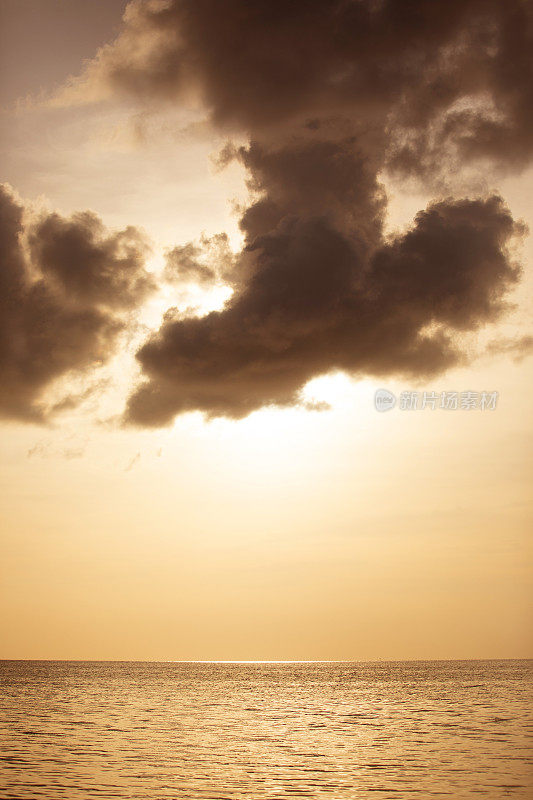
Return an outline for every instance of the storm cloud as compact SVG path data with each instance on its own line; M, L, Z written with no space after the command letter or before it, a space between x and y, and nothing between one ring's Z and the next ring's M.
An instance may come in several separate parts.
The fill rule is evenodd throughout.
M373 125L384 134L382 143L397 167L411 171L423 166L419 157L429 157L446 142L455 144L463 158L491 157L510 163L525 163L532 153L533 76L532 72L533 26L531 4L522 0L328 0L253 0L227 0L222 4L214 0L132 0L126 9L124 29L115 42L103 48L81 80L72 80L64 98L79 101L98 92L122 92L148 103L181 102L195 96L205 104L216 124L251 133L305 121L317 124L332 116Z
M95 215L87 212L66 219L55 213L36 216L23 206L5 184L0 189L0 334L0 415L5 418L44 421L47 411L42 397L53 381L74 371L86 370L104 362L114 353L118 336L127 323L124 313L134 309L153 287L144 267L147 245L142 235L133 228L117 233L109 233Z
M462 352L454 343L452 332L470 329L497 318L505 307L503 296L519 277L519 267L511 265L504 250L509 238L519 231L499 196L481 200L436 203L419 214L413 228L402 237L369 251L365 238L340 232L324 217L285 217L271 232L258 236L242 256L246 277L225 309L201 318L166 320L159 332L137 354L148 381L129 399L128 418L143 425L166 425L177 413L198 409L211 416L241 417L266 404L298 405L300 388L313 376L340 369L355 375L395 375L430 376L462 361Z
M235 291L223 310L188 320L166 313L162 326L137 353L145 380L130 397L125 417L140 425L164 425L182 411L198 409L209 415L243 416L266 404L294 404L303 385L312 377L339 369L354 375L432 375L464 360L459 334L496 320L506 308L505 296L521 275L509 252L514 237L524 232L496 191L469 197L438 195L403 234L390 239L384 232L388 198L381 182L386 174L419 180L429 192L446 184L446 177L468 167L484 175L523 169L533 155L532 84L533 23L530 3L519 0L300 0L290 3L273 0L135 0L128 5L123 29L117 40L101 50L84 75L64 89L63 100L74 102L85 96L124 94L147 107L190 102L204 104L212 124L230 138L221 161L239 160L246 168L252 199L240 218L245 247L231 261L232 271L207 267L193 245L181 245L169 257L169 265L205 284L222 274ZM249 142L244 146L231 145L231 137Z

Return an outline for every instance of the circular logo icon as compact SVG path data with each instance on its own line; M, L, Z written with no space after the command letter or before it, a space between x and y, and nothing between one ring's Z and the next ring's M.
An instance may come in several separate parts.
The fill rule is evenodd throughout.
M391 392L385 389L379 389L375 392L374 401L375 407L377 411L382 412L388 411L394 407L396 403L396 399L395 395Z

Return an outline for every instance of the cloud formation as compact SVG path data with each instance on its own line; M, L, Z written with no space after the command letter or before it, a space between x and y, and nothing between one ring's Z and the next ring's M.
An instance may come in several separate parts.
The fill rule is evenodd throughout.
M128 309L137 305L153 287L153 282L144 269L146 242L144 236L131 226L117 233L109 233L97 215L91 212L83 212L66 219L55 213L44 215L29 230L28 237L31 259L46 280L74 300L88 304L101 305L111 309Z
M209 110L215 122L251 132L300 120L319 121L333 115L387 128L386 143L397 167L410 171L421 168L420 157L434 153L451 140L464 157L487 156L523 164L532 154L533 90L532 72L533 26L531 4L522 0L363 0L257 0L253 3L237 0L132 0L126 9L124 29L115 42L103 48L82 78L72 81L64 91L64 100L79 101L117 91L149 103L200 98Z
M463 357L450 332L470 329L497 318L504 308L503 295L519 278L519 268L512 265L505 254L506 243L518 230L500 197L479 200L436 203L418 215L414 227L403 236L370 250L363 236L341 232L325 217L286 217L272 230L257 237L242 255L246 277L224 310L199 318L166 320L158 333L137 354L148 381L129 398L128 419L141 425L167 425L177 413L199 409L209 416L241 417L266 404L297 405L301 387L313 376L340 369L356 375L432 375L460 362Z
M126 419L139 425L166 425L177 413L198 408L208 415L242 416L266 404L293 404L308 379L338 368L355 375L430 375L463 360L458 334L495 320L505 308L505 296L521 274L510 255L509 244L523 230L497 193L468 198L440 196L417 216L410 230L392 240L384 235L387 199L380 179L386 172L423 181L426 189L441 186L444 177L467 166L486 170L515 170L527 165L533 153L532 6L523 0L304 0L293 1L133 0L128 6L123 30L115 42L102 49L81 79L72 81L62 95L65 102L117 92L149 107L191 101L204 104L215 127L249 142L244 148L227 144L221 162L237 159L246 167L252 198L240 221L246 244L240 254L222 260L231 270L206 265L197 246L185 245L170 253L167 267L206 284L222 275L235 291L224 309L193 320L167 313L161 328L137 353L146 380L129 398Z
M76 214L68 220L55 213L35 216L17 200L9 188L2 184L0 191L0 413L3 418L43 421L47 413L42 396L54 380L76 370L84 370L104 362L114 353L118 335L126 325L123 312L130 311L145 298L152 286L144 267L147 244L139 232L131 228L119 233L109 233L93 213Z

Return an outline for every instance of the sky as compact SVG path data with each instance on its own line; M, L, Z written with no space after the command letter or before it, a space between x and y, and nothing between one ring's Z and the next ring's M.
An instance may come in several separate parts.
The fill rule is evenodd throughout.
M532 155L532 13L526 1L322 0L292 3L197 0L0 0L0 282L0 512L2 523L0 658L180 660L344 660L532 657L531 424ZM381 388L395 395L394 408L377 411L374 394Z

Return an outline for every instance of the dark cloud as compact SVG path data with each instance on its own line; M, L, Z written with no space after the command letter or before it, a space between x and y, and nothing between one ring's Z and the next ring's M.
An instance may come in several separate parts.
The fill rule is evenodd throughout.
M32 263L36 265L44 277L71 298L85 303L102 305L111 308L132 308L153 288L152 280L144 270L144 262L147 248L145 238L137 229L130 227L117 233L109 234L98 217L90 212L83 212L66 219L56 213L44 215L32 226L28 236Z
M467 16L460 32L462 46L452 48L446 69L427 81L415 102L415 107L422 109L422 120L427 117L430 124L420 124L418 117L400 116L400 122L406 122L405 129L399 128L399 135L394 136L389 166L405 174L416 172L427 178L438 172L444 156L455 158L457 163L484 161L500 171L521 169L530 161L533 154L533 23L532 4L527 0L516 0L504 3L490 2L466 3ZM401 137L405 137L403 146L398 146Z
M379 177L390 173L423 181L430 191L467 165L491 170L522 168L533 155L532 79L533 28L531 3L520 0L267 0L134 0L129 6L122 35L99 54L80 83L73 82L70 91L84 91L84 82L128 95L149 106L200 98L219 130L247 138L248 146L226 145L220 157L221 165L236 158L246 167L252 200L240 217L245 247L230 263L232 271L207 264L199 246L186 245L170 253L167 268L205 283L221 275L235 290L225 309L194 320L167 313L161 328L137 353L146 380L130 398L126 418L138 424L165 425L175 414L191 409L238 417L269 403L283 405L298 402L298 392L309 378L338 368L353 374L433 374L463 360L458 335L497 318L505 308L505 293L518 281L519 271L508 253L511 237L522 232L499 196L438 199L418 215L410 231L391 240L383 234L387 200Z
M519 231L500 197L483 200L440 202L420 213L411 231L370 251L363 237L339 231L326 217L284 218L275 229L256 238L243 253L247 275L225 309L202 318L167 320L157 334L137 354L148 381L129 398L128 419L138 424L158 426L170 422L177 413L198 409L211 416L222 415L239 418L266 404L290 405L299 403L299 390L312 377L337 369L360 375L433 375L462 360L462 353L454 344L451 332L472 328L497 318L504 307L503 295L518 280L519 270L510 263L505 250L509 238Z
M388 131L383 143L396 170L428 169L424 158L433 157L445 142L453 142L463 157L490 157L512 163L524 163L532 154L533 76L532 72L533 28L531 3L526 0L315 0L226 0L223 4L215 0L135 0L129 4L124 31L114 44L103 49L89 72L91 80L148 102L181 100L196 92L210 110L215 122L252 133L304 119L312 125L329 116L340 116Z
M54 380L74 370L83 370L102 363L113 353L118 335L125 325L124 318L119 312L133 309L149 290L150 283L143 264L146 246L140 235L132 229L116 234L108 234L93 214L80 214L67 221L56 214L43 215L36 220L26 219L25 209L5 185L0 188L0 416L41 421L46 417L42 399L43 393Z

